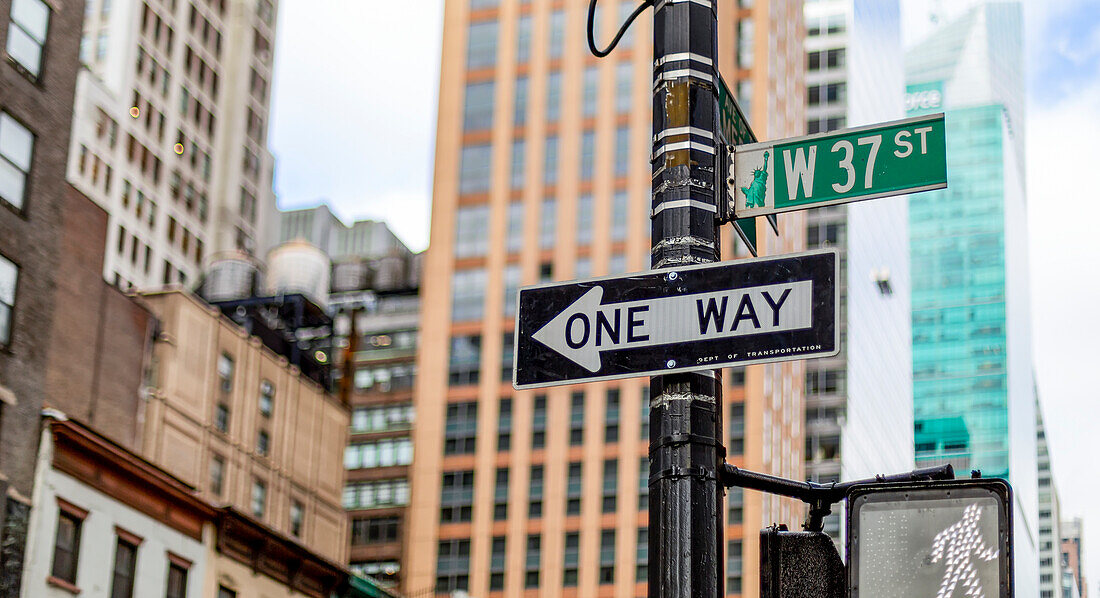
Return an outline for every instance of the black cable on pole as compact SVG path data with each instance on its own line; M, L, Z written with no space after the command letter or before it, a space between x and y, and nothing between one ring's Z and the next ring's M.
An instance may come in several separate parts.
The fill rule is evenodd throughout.
M653 5L654 0L644 0L642 4L635 9L618 31L606 49L601 51L596 45L594 37L594 17L597 0L590 0L587 22L587 38L590 50L594 55L601 58L607 56L616 46L631 24L641 13L646 8Z

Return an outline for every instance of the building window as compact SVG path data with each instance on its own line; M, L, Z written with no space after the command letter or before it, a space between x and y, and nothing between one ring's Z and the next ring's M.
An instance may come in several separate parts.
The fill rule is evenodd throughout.
M457 591L468 591L469 579L469 571L470 539L461 540L443 540L439 542L437 557L436 582L436 592L445 594Z
M40 75L42 63L44 45L46 41L50 14L48 6L41 0L13 0L11 11L11 20L8 32L7 49L8 56L35 78Z
M529 494L529 506L528 517L532 519L542 517L542 504L544 481L544 469L542 465L533 465L530 469Z
M744 453L745 426L744 409L744 403L732 403L730 415L728 422L730 439L727 448L729 456L741 455Z
M260 385L260 391L258 404L261 415L267 418L271 417L273 409L274 387L270 381L263 380Z
M478 383L481 357L481 335L467 335L452 338L449 360L449 384L453 386L464 385L473 385Z
M411 439L407 437L401 438L391 438L365 442L358 442L348 445L345 451L345 469L403 466L411 464L413 457L413 450Z
M643 442L649 440L650 434L650 421L651 411L650 388L647 386L642 388L640 407L640 438Z
M583 489L582 462L572 462L568 465L566 515L579 515L581 510L581 500Z
M730 487L728 493L728 511L727 524L732 525L743 523L743 489L739 487Z
M522 15L519 20L517 30L517 63L522 64L528 62L530 58L533 29L532 17L529 15Z
M512 157L510 183L512 189L522 189L524 184L525 176L525 141L521 139L513 141L512 147Z
M467 83L465 90L464 119L463 126L466 132L478 131L491 128L494 109L494 98L495 84L493 80L479 82Z
M296 537L301 537L304 515L304 506L299 500L292 500L290 511L290 530L292 535Z
M210 490L214 497L221 497L224 485L225 461L221 456L215 455L211 459L209 468L210 482Z
M357 407L353 412L351 420L351 431L355 433L378 432L409 429L414 421L414 412L412 404L403 404L374 407Z
M598 108L598 85L599 81L598 70L596 66L592 65L586 67L583 74L583 89L582 112L584 117L592 117L596 115Z
M578 198L577 209L577 219L576 232L578 245L586 245L591 243L593 239L593 225L594 215L593 198L591 194L583 194Z
M727 593L741 593L742 571L742 545L740 540L730 540L727 545Z
M443 477L441 503L441 514L440 519L441 523L467 522L471 521L472 514L474 479L474 471L462 471L444 472Z
M352 545L360 545L396 542L400 540L400 517L381 517L379 518L357 518L352 521L351 540Z
M266 457L269 456L270 442L270 438L268 432L264 430L259 430L257 434L257 439L256 450L258 455Z
M559 71L555 71L548 74L547 86L546 121L550 123L557 122L560 118L561 113L562 91L562 73Z
M535 588L539 587L539 575L541 555L541 537L538 535L528 535L526 546L525 573L524 588Z
M119 537L117 541L112 581L111 598L131 598L133 594L137 552L138 545Z
M6 112L0 112L0 199L18 209L22 209L24 205L27 178L31 165L35 139L33 134ZM11 30L17 29L13 20Z
M582 181L589 181L593 178L594 170L596 137L594 131L589 130L582 134L580 158L580 172ZM578 218L582 217L579 212Z
M224 403L218 403L215 408L214 427L220 432L224 434L228 433L230 413L228 405Z
M650 472L650 462L648 457L641 457L639 463L639 488L638 511L648 510L649 506L649 496L650 490L649 486Z
M509 382L512 380L515 352L515 336L514 332L505 332L502 336L501 364L502 381Z
M494 502L494 521L502 521L507 519L509 475L510 470L507 468L497 468L495 475Z
M560 8L551 14L550 21L550 45L549 54L551 59L560 58L563 52L563 45L565 34L565 14Z
M616 130L615 141L615 159L614 172L615 176L620 177L626 176L629 171L629 129L626 127L621 127Z
M622 241L626 239L629 227L628 216L628 196L626 190L619 190L613 195L612 202L612 225L611 236L613 241Z
M753 65L754 35L754 24L752 18L743 18L738 23L738 30L736 52L737 63L740 69L750 69Z
M513 118L516 128L522 127L526 122L529 87L529 79L525 76L516 79L514 100L513 105Z
M471 23L469 30L469 36L467 48L467 70L473 70L493 66L496 60L496 56L498 32L498 23L493 21Z
M578 583L579 553L579 532L567 532L565 536L563 562L563 586L568 587L576 587Z
M267 488L265 482L258 480L254 480L252 487L251 498L251 510L253 515L258 519L262 519L266 511Z
M569 444L572 446L579 446L583 444L584 428L584 411L585 395L583 391L574 391L571 396L570 419L570 427Z
M491 146L487 144L463 146L460 159L459 190L460 194L482 193L488 191L490 184Z
M532 448L537 449L545 447L546 421L546 395L536 395L534 398L534 406L532 414Z
M547 198L542 201L540 212L539 227L539 247L542 249L549 249L554 246L556 239L556 201L552 198Z
M17 282L19 271L17 266L0 254L0 346L7 346L11 341L12 324Z
M519 251L523 246L523 204L520 202L513 202L508 205L507 216L507 227L506 247L507 251L511 253Z
M453 322L473 321L482 319L484 312L485 291L487 284L487 274L485 268L477 268L455 271L452 278L452 304L451 317ZM488 237L485 233L482 238Z
M237 592L233 590L229 589L224 586L219 586L218 594L218 598L237 598Z
M506 452L510 450L511 446L512 416L512 398L502 398L500 401L498 417L498 429L497 452Z
M616 443L619 439L620 417L620 391L617 389L608 389L606 396L605 437L605 443Z
M187 593L187 584L188 568L176 562L170 562L168 572L166 598L185 598Z
M404 479L392 479L352 483L344 487L343 504L346 509L366 509L407 505L409 497L408 481Z
M601 585L614 583L615 547L615 529L606 529L601 531L600 551L599 582Z
M548 136L545 141L544 172L544 184L551 186L556 184L558 179L558 136Z
M503 312L506 317L514 317L517 309L517 299L518 291L521 281L521 270L519 264L508 264L504 266L503 279L504 298L503 301Z
M447 404L446 416L444 454L450 455L459 454L471 454L475 452L477 429L477 402L472 402Z
M217 365L217 371L220 383L220 388L223 393L228 393L232 390L234 371L234 360L226 353L222 353L219 357Z
M602 513L614 513L616 509L616 504L618 473L618 463L616 459L608 459L603 462L602 509Z
M63 504L59 510L59 514L51 573L51 577L61 580L75 587L80 545L82 524L87 513L78 513L76 508L69 509Z
M491 551L490 576L490 591L499 591L504 589L504 576L506 568L506 538L503 536L496 536L492 538Z
M648 562L649 558L648 543L648 528L644 527L638 529L636 557L636 582L646 582L648 579Z
M617 113L622 114L629 112L632 104L632 78L633 64L627 61L617 63L615 76L616 86L616 109Z

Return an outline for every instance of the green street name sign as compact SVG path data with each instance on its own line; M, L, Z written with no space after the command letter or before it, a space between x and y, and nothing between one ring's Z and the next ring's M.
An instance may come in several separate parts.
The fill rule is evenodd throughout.
M723 146L734 146L754 143L758 140L750 128L747 120L724 80L719 75L719 113L720 119L719 140ZM757 238L756 219L750 218L733 219L734 229L750 251L753 256L757 256ZM776 217L772 215L767 220L777 235L778 225ZM719 159L724 159L724 151L718 153Z
M746 218L943 188L947 186L947 177L944 117L942 113L875 125L777 141L735 146L733 186L735 217Z

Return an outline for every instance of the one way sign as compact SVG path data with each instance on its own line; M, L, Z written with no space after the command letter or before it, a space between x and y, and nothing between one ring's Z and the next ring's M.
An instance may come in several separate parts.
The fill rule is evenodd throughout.
M838 326L837 253L833 249L784 256L651 271L623 277L609 277L521 288L518 299L514 385L517 389L640 376L833 355L839 351Z

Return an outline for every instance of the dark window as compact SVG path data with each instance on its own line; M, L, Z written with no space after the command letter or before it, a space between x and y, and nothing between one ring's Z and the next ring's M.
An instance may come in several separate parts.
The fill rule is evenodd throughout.
M440 519L441 523L462 522L471 522L472 514L474 479L474 471L464 471L444 472L443 479L441 501L441 512Z
M133 592L137 551L137 546L119 537L117 541L112 581L111 598L132 598Z
M220 383L221 392L228 393L232 390L234 371L235 370L234 361L227 353L222 353L219 358L217 365L217 371Z
M16 288L19 270L15 264L0 255L0 346L6 345L11 341L12 315L15 302Z
M258 480L254 480L252 488L251 505L252 514L258 519L262 519L266 511L266 504L267 488L265 482Z
M494 520L500 521L507 519L509 472L509 468L497 468L495 476L494 503Z
M509 451L511 446L512 412L512 398L502 398L500 402L498 418L498 429L497 450L501 452Z
M470 540L465 539L461 540L444 540L439 542L437 561L436 593L448 593L460 590L464 591L468 589L469 580L468 578L469 570Z
M447 416L445 430L444 454L472 454L475 450L477 427L477 402L467 402L465 403L453 403L447 405Z
M648 580L648 562L649 558L648 543L648 528L643 527L638 529L636 558L636 582L644 582Z
M740 540L730 540L727 545L727 593L741 593L742 571L742 545Z
M260 394L258 404L260 413L265 417L271 417L273 408L274 391L274 387L271 382L265 380L260 383Z
M639 464L639 489L638 510L647 510L649 506L649 491L650 462L648 457L641 457Z
M572 393L570 419L570 445L575 446L579 446L583 443L584 429L584 406L585 396L583 391L580 391Z
M599 582L601 585L614 583L615 547L615 529L606 529L601 531L600 551Z
M269 456L270 442L270 436L264 429L257 432L257 454L261 456Z
M730 525L741 524L743 521L743 489L739 487L730 487L728 495L728 519L727 523Z
M396 517L383 517L379 518L368 518L356 519L352 521L351 541L352 545L360 545L384 542L395 542L400 540L400 519Z
M528 518L540 518L542 515L542 504L544 480L544 468L540 465L533 465L530 469L529 498L529 505Z
M650 413L651 409L650 390L648 387L643 387L642 390L640 405L640 437L643 442L648 441L650 434Z
M581 500L583 488L583 471L581 462L571 462L568 467L566 515L579 515L581 508Z
M175 563L170 563L168 573L166 598L185 598L187 591L187 581L188 569Z
M229 589L223 586L219 586L218 598L237 598L237 592Z
M613 459L604 460L603 466L602 511L605 513L613 513L616 509L616 504L618 473L617 460Z
M578 583L579 553L579 532L570 532L565 534L565 541L563 565L563 585L567 587L575 587Z
M619 439L620 403L620 393L618 389L608 389L606 397L605 436L605 443L617 443Z
M302 533L303 518L304 512L304 507L301 502L293 499L290 510L290 524L291 534L296 537L301 537Z
M541 539L539 535L527 535L525 570L525 588L537 588L539 585L539 574L541 555Z
M727 451L730 456L743 454L744 450L745 425L744 416L744 403L735 403L731 405L730 417L728 421L729 435L729 443L727 446Z
M74 585L76 584L76 576L80 545L81 531L83 520L75 515L60 510L56 535L52 569L52 576Z
M534 398L534 404L532 424L532 448L542 448L545 446L546 414L546 395L536 395Z
M212 494L216 497L221 497L223 490L225 463L224 459L219 456L215 455L211 458L210 467L210 489Z
M506 538L503 536L492 537L490 571L490 591L502 590L504 587L504 575L506 568Z

